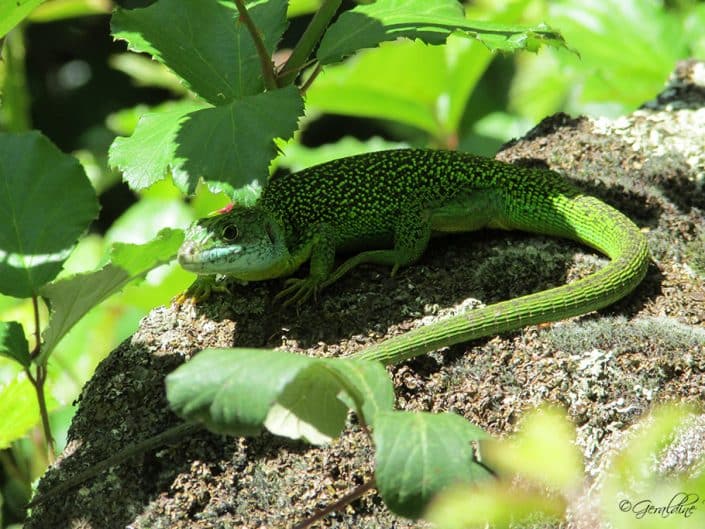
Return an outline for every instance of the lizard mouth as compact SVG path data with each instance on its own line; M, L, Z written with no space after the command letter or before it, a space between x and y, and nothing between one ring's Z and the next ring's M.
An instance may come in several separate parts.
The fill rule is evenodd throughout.
M248 252L246 247L241 245L221 246L216 248L206 249L188 243L179 250L177 259L181 267L188 271L201 275L209 275L222 274L242 281L255 281L269 279L280 276L279 266L283 260L266 255L262 255L256 252Z
M207 270L207 274L220 273L228 273L233 268L233 257L242 253L242 247L237 245L233 246L208 249L199 248L197 244L187 243L180 248L177 259L181 267L189 271L199 273L203 273Z

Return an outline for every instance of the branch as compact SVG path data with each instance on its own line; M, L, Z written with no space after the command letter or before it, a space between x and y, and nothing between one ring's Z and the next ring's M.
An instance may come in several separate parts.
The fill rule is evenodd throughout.
M272 62L271 57L265 46L260 33L249 14L243 0L234 0L239 12L239 18L245 25L252 36L261 65L265 86L269 90L277 89L277 85Z
M348 505L360 497L368 491L374 489L376 485L375 480L373 479L353 489L353 490L344 497L320 510L310 517L305 519L296 525L293 529L305 529L314 523L320 520L328 514L341 509Z
M42 493L29 502L28 508L37 506L69 490L113 466L115 466L132 457L146 452L162 445L175 438L184 437L201 429L200 425L192 423L183 423L122 449L113 455L96 463L85 470L73 476Z
M325 0L312 19L301 38L294 49L283 69L286 73L279 78L278 86L285 86L293 83L298 73L302 68L316 45L321 38L341 4L343 0Z

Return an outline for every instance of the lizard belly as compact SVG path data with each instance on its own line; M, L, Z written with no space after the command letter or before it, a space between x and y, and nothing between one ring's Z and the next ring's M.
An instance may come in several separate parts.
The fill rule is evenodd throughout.
M503 219L500 196L493 190L489 189L470 192L454 198L448 202L431 209L429 218L433 234L476 231L486 227L495 228L510 229L508 225Z

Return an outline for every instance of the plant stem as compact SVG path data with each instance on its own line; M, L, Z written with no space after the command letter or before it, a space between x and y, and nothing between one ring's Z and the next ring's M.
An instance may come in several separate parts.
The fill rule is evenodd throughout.
M39 494L27 506L32 507L43 503L67 491L113 466L117 465L134 456L142 454L149 450L160 446L173 439L184 437L201 429L201 425L190 423L183 423L127 447L109 457L94 464L87 469L69 478L43 493Z
M371 489L375 488L375 480L373 479L354 489L344 497L322 509L310 517L305 519L293 527L293 529L305 529L314 523L318 521L330 513L340 509L348 505Z
M30 367L24 368L28 378L35 390L37 397L47 451L48 460L51 465L55 460L55 444L51 429L45 395L44 387L47 376L47 368L46 364L36 364L36 375L32 375ZM39 314L38 296L33 295L32 300L34 315L34 324L35 344L31 355L34 360L40 355L41 347L41 336Z
M319 62L314 69L314 70L309 76L306 81L302 85L300 91L302 95L304 95L313 82L322 71L322 67Z
M307 61L308 58L316 45L321 38L341 4L343 0L325 0L312 19L301 38L295 47L284 68L285 74L279 78L278 82L279 86L285 86L294 82L300 70Z
M274 72L271 56L267 50L260 32L254 23L248 12L243 0L234 0L239 12L239 18L245 24L253 39L258 56L260 60L265 86L269 90L277 89L277 84Z
M49 464L55 463L55 443L52 435L47 406L45 397L44 386L46 380L47 372L46 366L42 365L36 365L36 376L33 376L29 368L25 370L30 381L35 389L37 397L47 451L47 455Z
M34 326L35 342L31 357L34 359L39 355L41 344L40 324L39 317L39 310L38 299L36 295L32 295L32 300L34 316Z

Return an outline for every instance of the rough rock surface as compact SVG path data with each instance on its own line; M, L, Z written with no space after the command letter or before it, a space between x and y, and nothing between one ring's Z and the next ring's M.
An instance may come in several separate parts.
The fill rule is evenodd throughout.
M613 121L553 116L500 152L499 159L547 165L630 216L647 234L653 259L645 280L631 296L599 313L459 345L391 368L399 409L457 412L497 436L509 435L526 409L546 400L564 406L578 429L578 444L585 455L588 477L580 504L564 527L589 529L601 525L596 507L601 473L615 449L622 446L634 425L654 404L674 400L702 402L705 397L705 163L705 86L702 63L682 63L667 91L631 115ZM271 299L282 285L276 280L235 289L232 296L217 295L201 306L159 307L144 319L137 333L108 356L82 392L66 450L41 481L37 497L40 501L49 489L129 445L179 423L164 399L164 376L203 347L281 347L307 355L344 356L420 324L421 320L475 297L487 304L554 286L591 273L604 262L601 257L571 242L517 233L481 232L435 240L421 261L390 278L386 269L370 266L354 270L299 313L274 306ZM358 427L353 423L331 447L317 448L267 435L251 439L228 438L201 431L132 458L35 507L25 528L166 528L289 527L371 478L372 448ZM339 527L414 527L424 524L393 517L372 491L322 523ZM705 451L703 417L688 425L660 462L661 470L690 468Z

